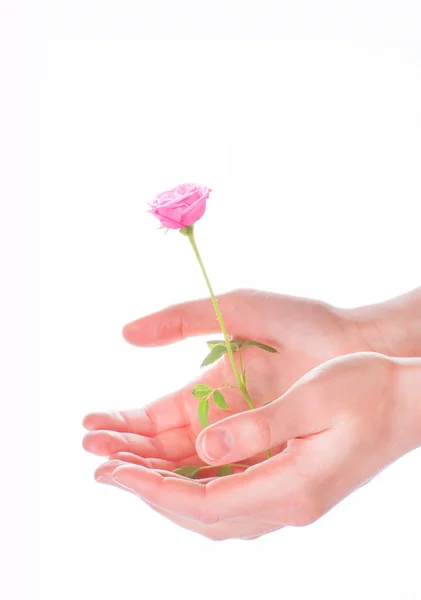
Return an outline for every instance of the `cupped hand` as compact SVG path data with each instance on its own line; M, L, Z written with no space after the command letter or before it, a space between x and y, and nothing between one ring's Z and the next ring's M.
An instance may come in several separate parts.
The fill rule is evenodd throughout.
M199 455L214 465L237 461L286 443L284 450L269 459L228 477L191 480L157 469L145 468L142 463L129 465L122 460L111 460L98 469L98 476L106 482L136 494L157 511L179 525L215 540L234 538L251 539L288 525L299 526L310 524L320 517L346 496L368 481L382 469L417 445L412 409L399 388L399 362L406 359L392 359L376 353L357 353L328 361L306 374L283 395L269 405L231 416L201 432L196 443Z

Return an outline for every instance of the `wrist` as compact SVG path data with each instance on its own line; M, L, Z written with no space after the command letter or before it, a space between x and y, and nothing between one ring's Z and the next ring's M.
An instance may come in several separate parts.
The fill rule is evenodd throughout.
M421 446L421 358L396 358L396 395L399 406L399 415L402 416L402 441L405 451L409 451Z
M344 312L353 332L353 338L356 334L360 339L370 350L390 356L401 357L421 357L421 287L404 295L382 303L345 310Z

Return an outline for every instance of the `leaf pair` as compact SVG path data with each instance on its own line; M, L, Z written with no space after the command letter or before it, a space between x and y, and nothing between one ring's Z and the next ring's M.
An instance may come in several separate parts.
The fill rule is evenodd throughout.
M211 340L207 342L210 352L201 363L201 367L209 366L228 352L227 345L224 340ZM252 346L258 347L268 352L277 353L276 349L270 346L255 341L231 340L230 343L231 347L234 352L247 347Z
M204 384L199 384L194 387L192 392L194 397L200 398L198 405L198 414L202 427L205 428L209 425L208 419L209 405L209 399L212 395L216 406L227 411L228 406L224 397L220 391Z

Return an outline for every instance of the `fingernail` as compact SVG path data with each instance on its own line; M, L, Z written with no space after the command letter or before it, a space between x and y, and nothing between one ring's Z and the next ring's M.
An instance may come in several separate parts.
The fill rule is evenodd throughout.
M202 449L205 456L211 460L219 460L228 454L233 447L233 438L229 430L224 428L220 428L209 431L205 434L202 440Z

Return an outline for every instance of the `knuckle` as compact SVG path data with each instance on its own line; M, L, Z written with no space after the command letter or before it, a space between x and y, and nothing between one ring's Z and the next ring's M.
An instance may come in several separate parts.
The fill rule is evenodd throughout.
M188 313L185 307L179 306L177 315L178 325L178 332L180 340L185 340L189 335L188 324L189 322Z
M226 294L227 299L234 303L236 309L238 310L248 304L253 297L258 291L252 288L238 287L231 291Z
M115 432L114 436L123 447L125 448L129 446L131 441L127 433L121 432Z
M258 416L254 414L251 414L254 422L255 436L259 443L269 448L272 444L272 430L270 421L267 417L263 416Z

